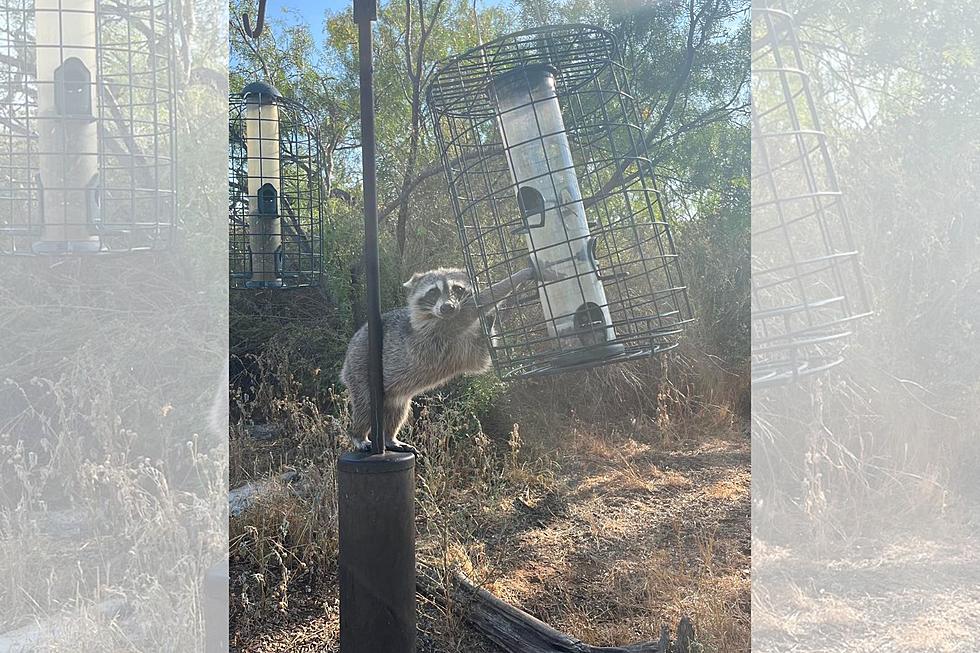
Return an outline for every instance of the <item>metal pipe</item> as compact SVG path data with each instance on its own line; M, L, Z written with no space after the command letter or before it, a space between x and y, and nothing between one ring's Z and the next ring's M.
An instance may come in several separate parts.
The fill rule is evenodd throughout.
M380 278L376 184L375 139L372 49L372 23L377 17L376 0L354 0L354 16L359 35L360 103L365 225L364 255L367 296L369 383L371 393L373 453L346 453L338 462L338 560L341 611L340 634L340 653L412 653L416 650L415 545L415 457L409 453L385 451L382 325L380 305Z
M380 456L361 453L346 453L338 463L339 552L338 559L340 598L340 653L414 653L416 649L415 504L415 457L410 453L390 451Z
M380 277L376 177L375 118L373 79L372 25L377 16L376 0L354 0L354 19L358 26L361 137L365 234L364 249L368 333L369 385L372 409L372 433L373 453L379 455L385 452L383 366L382 356L383 338L380 302Z

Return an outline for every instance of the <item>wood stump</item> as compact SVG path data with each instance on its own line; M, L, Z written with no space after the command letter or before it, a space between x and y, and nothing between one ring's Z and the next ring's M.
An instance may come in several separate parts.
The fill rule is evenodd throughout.
M463 606L466 621L507 653L700 653L701 649L695 638L693 624L687 616L683 617L677 627L677 638L672 640L667 625L662 626L660 640L619 647L598 647L589 645L557 630L527 613L503 601L484 589L475 585L458 572L449 579L448 600ZM444 607L447 602L447 590L433 569L422 568L418 577L419 592Z

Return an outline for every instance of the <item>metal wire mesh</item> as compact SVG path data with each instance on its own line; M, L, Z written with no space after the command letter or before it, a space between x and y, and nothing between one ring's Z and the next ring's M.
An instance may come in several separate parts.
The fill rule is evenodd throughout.
M842 352L855 320L867 314L869 304L846 211L825 135L820 125L792 16L782 8L772 5L753 8L752 213L752 382L758 386L785 382L825 370L843 361Z
M5 0L0 6L0 254L54 254L114 252L164 248L172 240L176 187L175 158L174 28L170 0Z
M321 150L313 116L300 104L282 97L273 87L263 83L253 83L231 96L229 122L229 193L230 265L231 285L235 288L288 288L308 286L316 282L322 270L322 254L324 183Z
M553 373L629 360L672 349L691 314L686 289L645 146L643 127L612 35L596 26L568 25L533 29L505 36L441 63L427 92L427 103L433 115L467 267L481 305L487 301L487 288L531 264L551 275L494 309L483 309L482 325L491 338L491 357L499 375L506 379Z

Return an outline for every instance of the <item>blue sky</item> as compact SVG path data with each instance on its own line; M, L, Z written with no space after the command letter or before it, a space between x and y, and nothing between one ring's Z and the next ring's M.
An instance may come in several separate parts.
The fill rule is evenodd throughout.
M284 9L290 9L300 14L303 22L305 22L314 28L314 33L321 24L326 10L351 12L352 0L267 0L267 17L275 19L282 18Z
M352 0L267 0L267 17L274 19L282 19L284 9L291 9L294 13L298 12L300 16L295 19L304 22L314 28L312 33L317 34L326 11L352 13ZM477 0L478 7L510 4L510 0Z

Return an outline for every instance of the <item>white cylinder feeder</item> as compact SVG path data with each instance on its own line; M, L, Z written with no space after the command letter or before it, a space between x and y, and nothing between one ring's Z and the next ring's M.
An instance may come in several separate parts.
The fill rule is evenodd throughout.
M280 118L278 101L282 95L271 85L261 82L255 82L244 88L242 93L245 99L245 133L248 173L247 181L249 210L248 219L249 244L251 256L251 278L245 283L248 288L279 288L283 286L282 275L282 264L283 260L279 200L281 191L280 164Z
M552 374L641 358L672 349L691 313L680 267L644 142L644 126L629 88L614 38L606 30L590 25L560 25L532 29L504 36L440 63L427 92L467 268L482 309L483 323L496 373L506 379ZM516 289L516 295L497 306L487 290L529 266L538 271L536 284Z
M65 256L166 249L172 239L176 209L176 104L172 0L140 0L136 2L109 0L5 0L0 21L0 45L5 59L0 68L0 84L5 90L0 100L0 218L0 254Z
M591 345L589 349L578 351L562 360L585 361L622 353L624 345L616 343L606 296L592 249L593 238L589 228L555 85L555 69L547 65L531 65L512 70L493 79L492 92L497 108L500 134L524 224L516 230L523 234L531 259L538 270L550 270L559 280L549 285L539 287L539 295L550 334L565 342L566 346Z
M310 286L318 280L322 270L322 232L326 182L316 118L300 103L285 97L270 83L255 81L229 97L229 267L232 287L242 289L284 289Z
M38 183L41 199L42 226L39 240L32 245L34 253L74 253L97 252L101 247L95 228L100 218L98 122L96 117L98 92L96 46L96 0L35 0L37 84Z

